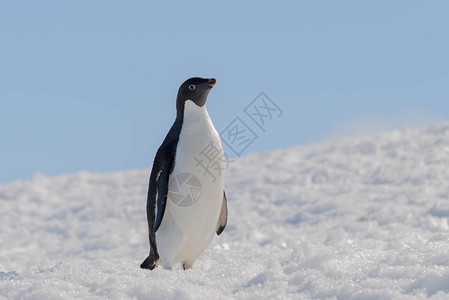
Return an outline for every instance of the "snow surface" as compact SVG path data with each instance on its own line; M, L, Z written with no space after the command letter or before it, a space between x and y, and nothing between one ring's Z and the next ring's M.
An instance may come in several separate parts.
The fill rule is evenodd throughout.
M230 164L226 182L229 210L228 228L199 259L193 270L183 271L178 265L172 272L159 268L153 271L139 269L139 265L147 255L148 249L145 207L149 169L105 174L80 173L50 178L38 174L32 181L18 181L0 186L0 297L11 299L59 299L63 298L152 299L311 299L449 299L449 122L424 130L410 130L361 137L331 140L324 143L275 151L261 155L249 155Z

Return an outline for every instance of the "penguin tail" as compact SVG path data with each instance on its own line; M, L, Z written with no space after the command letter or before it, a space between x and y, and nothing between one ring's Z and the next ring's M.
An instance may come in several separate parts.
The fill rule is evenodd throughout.
M149 256L141 263L140 268L145 269L153 270L157 265L157 260L150 256Z

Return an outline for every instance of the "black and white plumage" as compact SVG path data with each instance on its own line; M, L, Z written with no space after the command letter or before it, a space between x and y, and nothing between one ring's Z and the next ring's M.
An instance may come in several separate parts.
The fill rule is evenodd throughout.
M220 155L224 155L220 137L214 127L206 109L206 102L209 92L216 83L216 79L206 79L195 77L185 81L179 89L176 102L177 116L172 126L162 144L157 151L150 176L147 200L147 217L149 234L150 252L146 260L141 264L141 268L152 269L161 264L169 270L175 263L181 263L185 269L191 268L195 260L205 251L212 241L215 233L219 235L225 228L227 221L227 202L224 190L224 172L220 171L212 180L207 172L198 167L198 162L195 158L209 145L213 145ZM199 199L190 205L180 205L169 196L179 192L180 177L184 181L190 178L195 180L201 186Z

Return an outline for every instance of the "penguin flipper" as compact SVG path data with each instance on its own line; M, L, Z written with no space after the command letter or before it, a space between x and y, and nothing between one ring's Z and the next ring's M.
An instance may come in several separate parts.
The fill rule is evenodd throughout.
M159 177L157 184L157 212L156 219L154 227L154 233L156 233L162 221L165 211L167 198L168 194L169 176L174 156L169 159L165 167L162 171Z
M176 144L168 138L170 137L170 131L163 143L157 151L150 177L147 201L147 216L150 234L150 245L151 243L151 235L156 233L162 221L164 215L168 193L169 176L173 168L173 163L175 156L176 148Z
M216 234L219 235L222 233L226 226L227 222L228 211L227 208L227 200L226 195L224 190L223 193L223 200L221 210L218 221L217 226Z

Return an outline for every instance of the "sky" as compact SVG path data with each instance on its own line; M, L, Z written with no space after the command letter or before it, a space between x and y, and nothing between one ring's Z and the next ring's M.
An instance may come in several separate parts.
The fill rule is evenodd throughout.
M104 172L150 167L156 151L174 120L177 89L184 80L196 76L217 78L217 83L208 97L207 108L218 132L223 133L239 121L252 134L251 142L237 150L225 145L225 152L231 157L320 142L332 138L400 129L426 127L449 119L449 57L448 1L229 1L225 2L195 1L182 2L118 1L5 1L0 4L0 183L31 179L36 173L51 176L81 171ZM272 118L253 115L255 107ZM257 124L264 118L264 125Z

